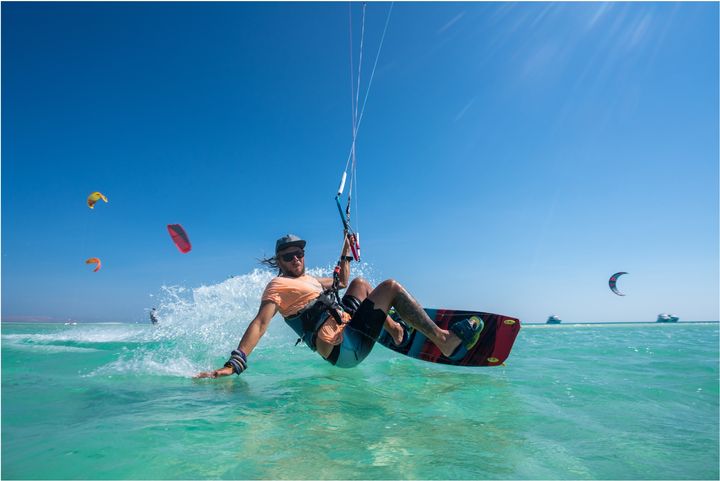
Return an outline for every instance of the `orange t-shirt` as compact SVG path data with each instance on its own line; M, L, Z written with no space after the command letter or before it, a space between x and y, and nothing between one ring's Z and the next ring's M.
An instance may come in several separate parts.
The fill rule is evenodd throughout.
M286 318L291 317L320 295L323 291L323 287L317 278L309 275L305 275L295 278L282 276L273 278L266 287L261 299L263 301L269 301L277 305L282 316ZM317 334L317 339L333 346L343 342L343 331L350 316L344 312L340 312L345 322L339 326L332 316L328 317L327 321L323 323ZM320 345L317 351L323 351Z
M311 301L317 298L323 291L323 287L317 278L309 275L304 275L296 278L288 277L275 277L268 283L262 296L262 301L270 301L277 305L280 312L283 317L290 317L294 315L303 308Z

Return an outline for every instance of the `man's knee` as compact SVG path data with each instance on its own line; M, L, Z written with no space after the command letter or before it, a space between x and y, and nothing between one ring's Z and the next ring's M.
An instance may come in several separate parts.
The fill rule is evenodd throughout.
M351 281L348 287L360 288L364 288L369 289L371 288L370 284L364 279L360 277L357 277Z
M401 291L402 287L396 280L392 279L386 279L377 286L383 290L391 292L395 294Z
M372 285L364 279L359 277L352 280L348 286L348 293L351 293L357 297L364 299L372 290Z

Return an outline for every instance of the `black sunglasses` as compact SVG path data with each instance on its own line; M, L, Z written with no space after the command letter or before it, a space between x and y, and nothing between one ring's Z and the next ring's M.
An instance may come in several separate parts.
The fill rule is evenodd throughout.
M292 261L296 256L299 260L304 258L304 251L302 250L298 250L289 253L283 254L279 256L283 261L288 262Z

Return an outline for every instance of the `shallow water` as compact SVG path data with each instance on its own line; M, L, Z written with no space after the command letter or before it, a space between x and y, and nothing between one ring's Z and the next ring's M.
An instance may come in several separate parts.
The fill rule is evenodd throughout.
M626 479L718 479L718 338L718 323L524 326L504 368L465 368L436 365L404 357L378 346L358 368L345 370L331 366L305 347L295 347L291 331L277 319L250 359L249 370L242 375L215 380L194 380L189 377L198 370L220 366L243 332L256 288L265 282L264 277L232 279L222 285L193 291L191 300L172 296L161 308L161 325L97 324L60 325L2 324L2 478L7 479Z

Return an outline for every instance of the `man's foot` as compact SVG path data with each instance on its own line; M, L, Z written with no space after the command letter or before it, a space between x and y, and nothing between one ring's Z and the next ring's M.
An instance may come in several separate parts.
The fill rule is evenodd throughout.
M441 330L446 334L445 340L442 345L438 344L438 347L441 351L444 356L449 358L460 346L462 344L462 340L456 335L450 331Z
M402 342L404 338L404 330L402 326L397 322L393 320L388 316L384 324L384 329L389 333L392 338L394 343L399 346Z
M464 347L466 351L473 348L477 342L484 327L484 323L480 317L473 316L468 319L465 319L450 326L450 331L445 331L447 335L443 345L438 345L443 355L449 358L456 354L458 350Z

